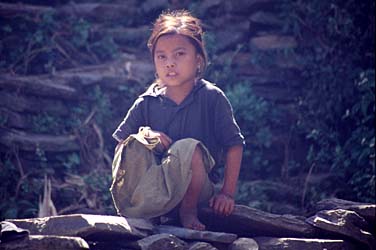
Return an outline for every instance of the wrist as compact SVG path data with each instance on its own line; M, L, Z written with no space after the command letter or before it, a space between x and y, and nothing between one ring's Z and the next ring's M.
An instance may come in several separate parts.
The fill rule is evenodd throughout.
M222 195L226 196L226 197L234 200L234 195L228 192L221 190L220 193Z

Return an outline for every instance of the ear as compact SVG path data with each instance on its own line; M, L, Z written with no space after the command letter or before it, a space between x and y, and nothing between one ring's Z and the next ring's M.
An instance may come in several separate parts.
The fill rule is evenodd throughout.
M198 62L201 63L203 62L203 58L201 54L199 53L197 53L197 56L196 54Z
M201 65L199 66L202 67L204 63L204 60L201 54L197 53L197 60L196 58L197 62L197 65Z

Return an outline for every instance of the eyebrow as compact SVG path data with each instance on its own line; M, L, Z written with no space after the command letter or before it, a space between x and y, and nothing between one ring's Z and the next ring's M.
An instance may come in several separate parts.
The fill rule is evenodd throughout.
M178 47L174 49L173 52L180 50L188 50L184 47ZM155 51L155 53L162 53L166 52L162 50L159 50Z

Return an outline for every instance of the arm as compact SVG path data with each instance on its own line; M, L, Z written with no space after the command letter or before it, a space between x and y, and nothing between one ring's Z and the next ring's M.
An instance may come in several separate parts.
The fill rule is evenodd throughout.
M226 216L230 215L233 211L235 203L234 200L234 196L236 191L236 187L239 175L243 150L243 145L236 145L231 147L227 150L226 159L226 166L225 171L224 182L221 190L219 194L215 195L210 201L210 205L213 209L215 213L222 215L226 215Z
M220 144L228 150L225 153L225 171L224 182L222 187L220 193L215 195L210 201L210 205L213 209L215 213L222 215L230 215L234 208L235 203L234 200L234 196L239 175L243 150L244 138L235 120L232 107L229 101L222 91L218 91L216 96L214 118L214 130Z
M222 193L226 194L232 197L235 195L237 182L239 175L241 164L243 150L243 146L241 145L237 145L229 148L227 152L226 159L226 165L224 183L220 193Z
M134 103L132 106L128 111L125 117L121 123L119 125L112 135L113 138L117 140L120 145L130 134L134 134L138 132L140 126L147 126L146 122L144 118L145 108L145 102L143 98L138 98Z

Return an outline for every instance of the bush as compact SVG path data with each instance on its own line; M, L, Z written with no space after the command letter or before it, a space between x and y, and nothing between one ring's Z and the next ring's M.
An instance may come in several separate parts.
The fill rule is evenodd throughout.
M308 166L315 166L315 172L340 174L344 182L350 184L351 193L338 191L335 195L365 202L375 202L375 161L374 144L375 140L374 125L375 100L374 59L374 11L375 3L371 1L332 1L284 1L281 10L285 25L284 30L300 40L295 52L303 69L301 76L304 85L297 99L297 106L299 118L295 128L298 134L305 136L309 144L309 151L306 158ZM321 192L329 194L330 190L321 190L316 187Z

